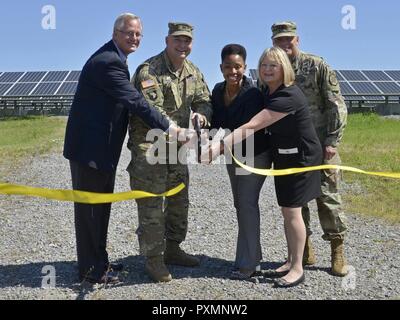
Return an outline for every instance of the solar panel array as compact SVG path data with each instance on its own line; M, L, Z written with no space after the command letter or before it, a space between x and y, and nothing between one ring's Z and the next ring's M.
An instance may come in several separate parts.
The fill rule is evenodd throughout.
M49 96L74 95L80 74L80 71L39 71L37 72L0 72L0 96ZM400 96L400 70L336 70L337 77L342 91L347 100L359 100L360 96L367 95L366 100L384 100L383 94L388 94ZM250 69L250 75L255 81L257 78L256 70ZM393 99L398 99L394 96Z
M338 78L342 93L350 96L346 96L346 100L359 100L361 96L366 95L363 99L370 100L382 100L386 99L381 95L395 95L389 98L399 100L395 96L400 95L400 70L389 70L385 71L379 70L335 70ZM358 96L351 96L353 94Z
M335 70L341 89L342 94L344 95L346 100L360 100L360 98L367 100L385 100L384 95L394 95L388 99L391 100L399 100L400 92L400 70ZM249 74L255 81L257 78L256 70L251 69Z
M12 97L13 96L61 96L74 95L77 87L80 71L44 71L32 72L0 72L0 96Z

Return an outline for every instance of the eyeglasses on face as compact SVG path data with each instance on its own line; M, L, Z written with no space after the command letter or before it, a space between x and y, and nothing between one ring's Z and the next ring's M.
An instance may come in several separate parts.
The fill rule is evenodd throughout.
M125 35L126 37L131 38L139 38L137 39L143 38L143 34L138 32L133 32L131 31L129 32L117 29L116 31L117 31Z
M275 69L279 68L280 64L276 63L266 64L267 63L262 63L260 66L260 68L266 69L277 70Z

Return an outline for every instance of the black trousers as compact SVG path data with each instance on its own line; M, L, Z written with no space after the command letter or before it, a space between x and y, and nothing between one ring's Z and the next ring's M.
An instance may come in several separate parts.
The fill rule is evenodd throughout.
M103 275L107 268L109 263L108 256L106 249L107 241L107 234L111 208L111 203L94 205L88 204L74 203L75 227L77 251L77 256L80 282L85 278L100 279ZM114 189L115 177L115 171L111 172L105 172L94 169L86 165L72 161L70 163L73 189L77 190L102 193L112 193Z

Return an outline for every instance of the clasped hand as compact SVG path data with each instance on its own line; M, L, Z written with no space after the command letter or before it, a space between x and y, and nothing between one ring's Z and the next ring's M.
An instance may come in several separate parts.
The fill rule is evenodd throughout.
M224 145L219 140L214 142L210 144L207 130L202 129L201 131L200 138L202 149L200 160L201 163L205 164L209 164L216 158L223 153L224 149ZM197 132L193 129L176 127L170 128L170 141L178 141L185 145L187 148L196 149L199 142L199 138Z

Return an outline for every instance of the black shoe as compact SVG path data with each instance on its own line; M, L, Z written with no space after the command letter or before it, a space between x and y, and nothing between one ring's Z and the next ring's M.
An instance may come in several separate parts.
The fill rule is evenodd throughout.
M235 270L230 274L229 279L234 280L246 280L251 278L254 277L258 276L258 271L255 271L251 273L246 273L239 270Z
M263 271L263 276L266 278L279 278L284 276L288 274L289 272L289 270L283 271L277 271L273 269L269 269L271 270L267 270Z
M288 282L285 280L281 278L275 280L275 287L278 288L287 288L296 286L300 284L305 281L305 277L304 272L301 277L296 280L292 282Z
M251 276L254 277L263 277L263 275L264 275L262 270L256 270L256 272L255 270Z
M111 263L108 265L108 269L111 271L119 272L123 270L124 267L122 263Z
M96 279L87 277L83 279L82 280L82 281L86 281L90 283L96 284L115 284L120 282L119 278L112 272L106 272L100 279Z

